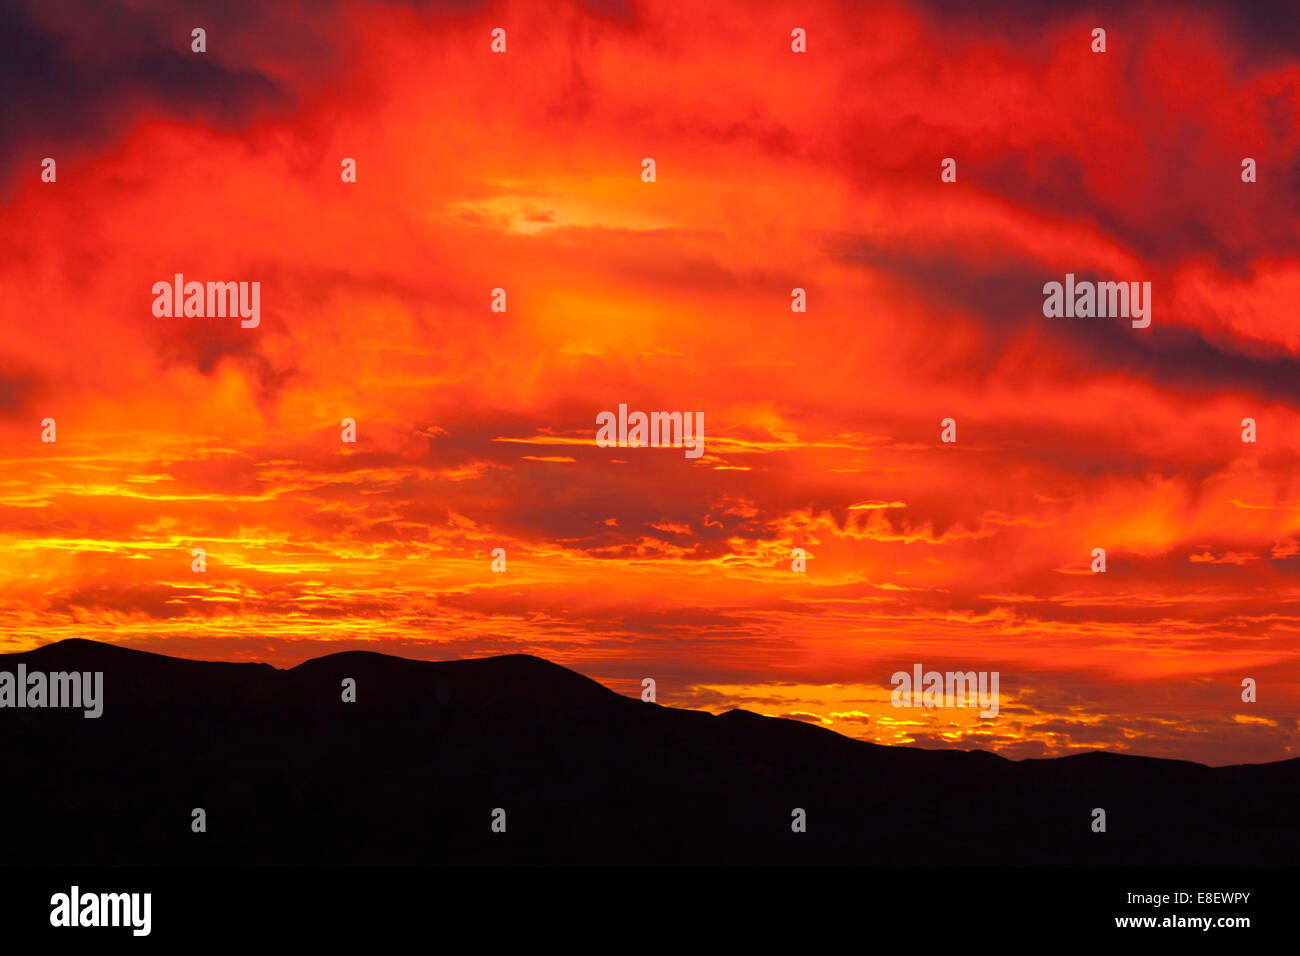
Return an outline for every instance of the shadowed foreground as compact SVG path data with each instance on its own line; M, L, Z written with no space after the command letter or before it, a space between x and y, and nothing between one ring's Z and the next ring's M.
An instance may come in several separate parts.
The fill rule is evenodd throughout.
M1300 759L1261 765L1211 768L1188 762L1103 754L1014 762L983 752L927 751L862 743L811 725L734 711L718 716L642 703L537 657L515 656L452 662L421 662L362 652L335 654L282 671L268 665L188 661L74 639L0 659L0 671L104 671L104 716L85 720L80 710L0 709L0 817L6 825L0 864L365 863L722 863L1210 865L1293 864L1300 856ZM1094 807L1106 809L1108 833L1090 831ZM340 701L342 679L357 680L357 703ZM207 812L207 833L191 833L191 810ZM791 833L791 810L807 812L807 833ZM507 832L491 832L492 810L506 810Z

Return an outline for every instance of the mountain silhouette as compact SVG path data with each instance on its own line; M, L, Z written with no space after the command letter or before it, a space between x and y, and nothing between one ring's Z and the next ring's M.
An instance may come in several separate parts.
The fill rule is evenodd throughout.
M1288 865L1300 858L1300 761L1213 768L1189 762L1099 753L1016 762L985 752L927 750L869 744L808 724L735 710L719 715L664 707L621 695L558 665L525 654L438 663L365 652L334 653L282 671L266 664L191 661L84 640L71 640L0 658L0 671L103 671L103 716L85 720L80 709L0 709L0 818L7 824L0 865L656 863L660 864L1053 865ZM1092 832L1093 808L1106 810L1107 833ZM806 811L806 833L791 832L793 809ZM341 700L344 678L356 681L356 703ZM206 833L190 829L195 807L206 813ZM506 832L492 832L494 809L505 810Z

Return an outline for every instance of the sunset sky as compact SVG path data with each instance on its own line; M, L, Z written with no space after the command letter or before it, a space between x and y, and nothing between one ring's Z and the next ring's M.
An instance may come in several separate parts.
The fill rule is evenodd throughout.
M0 439L0 652L78 636L182 656L291 664L337 650L366 649L431 660L530 652L633 695L653 676L660 704L791 716L876 742L990 749L1015 758L1104 749L1225 764L1300 756L1300 7L1222 3L715 3L710 0L556 3L29 1L0 9ZM919 663L926 669L1000 672L1001 713L892 708L890 675ZM1066 275L1152 283L1151 327L1111 318L1045 318L1042 285ZM619 407L704 413L705 450L596 447L595 415ZM152 285L178 274L197 281L260 281L262 319L154 317ZM494 27L507 30L507 53L490 52ZM939 181L944 157L957 160L957 182ZM191 52L192 28L206 29L207 53ZM807 549L807 572L791 571L791 549ZM1240 700L1244 677L1258 682L1258 703ZM807 53L790 51L793 28L807 30ZM191 571L192 548L207 550L207 573ZM1258 182L1242 183L1242 158L1257 161ZM807 290L807 313L791 312L793 288ZM1107 52L1091 52L1093 28L1107 29ZM341 442L342 419L356 419L357 443ZM57 160L57 182L40 181L44 157ZM343 158L356 159L357 182L340 181ZM492 549L506 549L507 572L492 573ZM1244 417L1257 421L1257 443L1241 441ZM957 442L939 441L946 417L956 419ZM44 418L56 419L57 442L41 442Z

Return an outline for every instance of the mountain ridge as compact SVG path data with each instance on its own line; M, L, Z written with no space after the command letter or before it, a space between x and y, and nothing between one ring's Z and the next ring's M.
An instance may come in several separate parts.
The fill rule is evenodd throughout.
M1225 767L1102 751L1016 761L986 751L886 746L850 738L814 724L736 709L720 714L647 704L538 656L517 655L430 662L367 651L340 651L282 669L264 663L197 661L75 638L0 657L0 669L103 670L104 710L96 720L75 711L0 708L0 757L14 786L0 788L0 819L22 822L0 846L0 865L47 863L126 864L505 864L634 862L728 864L1284 865L1300 859L1300 759ZM191 830L191 814L203 808L207 832ZM344 679L355 680L355 703L342 700ZM491 829L497 809L509 818L505 833ZM1107 831L1092 830L1096 809L1106 811ZM807 830L793 828L802 811Z

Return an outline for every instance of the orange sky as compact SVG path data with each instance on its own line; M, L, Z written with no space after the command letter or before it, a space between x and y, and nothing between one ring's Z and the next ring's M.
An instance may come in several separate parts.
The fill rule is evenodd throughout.
M543 655L630 694L654 676L661 704L791 715L877 742L990 748L1014 757L1102 748L1223 763L1300 757L1300 413L1299 50L1225 5L1102 5L1106 16L1014 1L995 14L943 12L932 4L736 4L655 1L623 4L283 4L122 4L111 22L56 3L6 13L29 87L4 138L0 186L0 437L0 651L81 636L185 656L292 662L359 647L430 659L521 652ZM890 707L890 674L913 667L1000 672L1000 716ZM1152 327L1112 319L1044 318L1042 285L1066 274L1153 283ZM596 448L595 415L618 408L704 412L706 450ZM179 272L196 281L260 281L262 320L154 317L152 284ZM190 28L208 24L208 52L190 53ZM1108 27L1108 53L1089 51L1092 27ZM940 183L942 158L957 158L958 182ZM808 30L808 53L789 51L794 26ZM1243 156L1257 159L1259 182L1241 183ZM507 53L488 50L494 26L507 28ZM807 289L808 313L790 312L792 288ZM341 158L356 158L358 182L340 182ZM44 156L57 158L57 183L39 181ZM357 444L340 442L341 419L357 420ZM1240 701L1242 678L1258 681L1258 703ZM939 442L944 417L957 419L957 443ZM1258 443L1239 440L1245 416L1258 421ZM1107 573L1090 572L1094 547L1107 549ZM190 571L194 547L207 549L207 573ZM807 573L791 572L794 547L807 549ZM657 182L641 182L642 158L657 160ZM489 310L495 287L507 289L507 312ZM44 417L57 420L57 442L40 441ZM507 551L507 573L490 571L496 547Z

